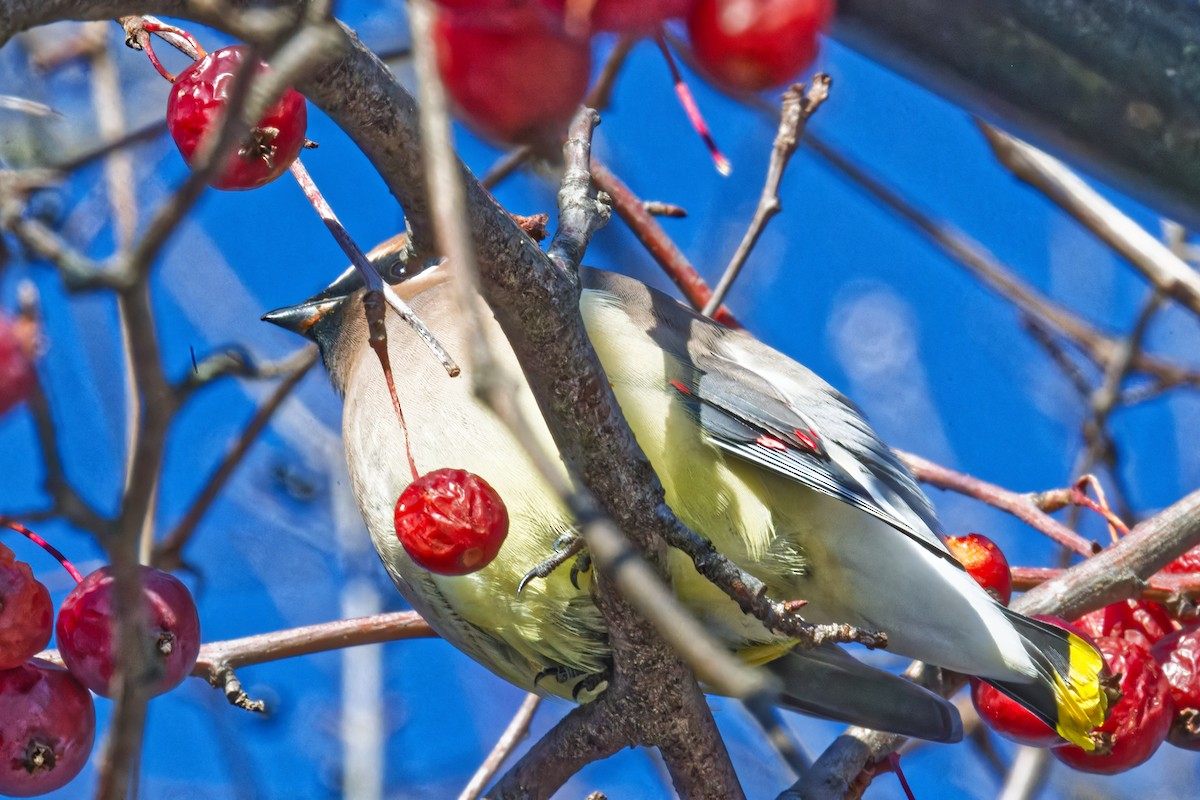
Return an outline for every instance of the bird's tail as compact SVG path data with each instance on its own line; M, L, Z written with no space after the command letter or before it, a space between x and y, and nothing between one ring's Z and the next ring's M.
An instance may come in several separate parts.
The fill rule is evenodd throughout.
M862 663L836 645L823 645L809 650L794 650L767 664L766 668L782 681L781 705L808 714L864 727L941 742L956 742L962 739L962 724L955 707L945 699L902 677Z
M1038 672L1038 678L1030 682L986 680L1043 720L1065 739L1089 751L1094 749L1095 745L1088 733L1106 719L1108 699L1101 682L1106 670L1102 655L1090 644L1078 636L1056 626L1026 617L1018 613L1002 608L1019 635Z

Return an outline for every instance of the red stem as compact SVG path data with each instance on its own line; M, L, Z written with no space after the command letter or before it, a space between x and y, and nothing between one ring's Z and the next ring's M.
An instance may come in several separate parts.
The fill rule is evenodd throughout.
M691 123L708 148L717 170L723 177L731 174L732 166L727 157L720 151L692 94L681 74L663 36L660 32L656 37L656 41L670 69L676 93Z
M75 567L61 552L38 535L23 525L11 520L0 518L0 524L9 528L25 536L56 559L71 576L75 579L76 583L82 582L83 578L81 574Z

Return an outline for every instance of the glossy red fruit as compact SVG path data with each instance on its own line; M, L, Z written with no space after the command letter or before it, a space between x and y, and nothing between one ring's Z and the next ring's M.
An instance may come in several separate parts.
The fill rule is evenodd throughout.
M0 672L0 796L27 797L47 793L63 786L79 774L89 758L95 735L95 713L92 698L86 688L66 670L41 660L34 659L18 667Z
M572 38L563 31L561 16L532 0L500 10L479 11L439 6L434 27L439 74L451 100L460 116L482 135L501 142L556 143L587 91L590 70L590 50L586 40Z
M1011 741L1035 747L1048 747L1063 741L1052 728L1025 708L992 686L972 676L970 680L972 701L980 717L988 727Z
M699 0L686 20L693 51L700 66L718 83L732 90L757 91L782 86L795 79L816 57L818 50L817 35L831 18L835 7L834 0Z
M444 575L463 575L482 569L496 557L507 535L509 520L505 505L493 488L479 476L463 470L439 469L417 478L402 493L395 507L394 519L397 536L405 550L418 565L432 572Z
M977 583L1002 604L1007 606L1011 598L1012 590L1012 583L1009 565L1005 556L995 543L987 537L977 533L970 533L962 537L947 537L945 541L952 555L962 564Z
M1124 600L1089 613L1076 620L1076 624L1095 638L1119 634L1132 630L1144 634L1153 643L1176 630L1178 626L1165 607L1155 602L1142 600Z
M1158 641L1151 652L1159 663L1168 682L1176 713L1168 735L1168 741L1173 745L1191 750L1200 750L1200 624L1192 624Z
M31 354L33 344L21 332L17 324L6 316L0 315L0 416L25 401L33 387L35 376Z
M1121 699L1110 709L1108 720L1098 728L1099 747L1090 753L1071 743L1053 748L1051 752L1062 762L1078 770L1103 774L1113 774L1125 771L1148 760L1165 739L1174 716L1174 707L1168 682L1161 667L1151 654L1147 638L1138 631L1128 631L1119 636L1107 636L1098 640L1097 644L1111 672L1120 676Z
M57 641L64 662L70 671L91 690L103 696L110 696L110 683L114 668L112 644L113 580L109 566L89 574L70 592L61 606L56 627ZM184 584L170 574L144 565L141 572L148 624L145 634L148 646L157 655L156 670L148 691L153 696L167 691L181 683L195 665L201 642L198 612L191 594Z
M235 77L247 55L247 48L239 45L219 49L194 63L179 75L169 94L167 113L168 128L186 162L190 165L208 132L219 130ZM285 173L304 145L307 120L305 98L293 89L289 89L261 118L238 152L230 155L223 169L211 184L217 189L240 190L258 188ZM258 74L269 72L271 68L259 62Z
M48 590L33 574L28 563L17 561L12 550L0 543L0 671L19 666L48 645L53 628L54 620L53 606Z

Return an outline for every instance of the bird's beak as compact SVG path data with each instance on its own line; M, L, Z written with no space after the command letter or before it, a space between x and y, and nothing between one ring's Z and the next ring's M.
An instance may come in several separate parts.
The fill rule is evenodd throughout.
M355 269L351 268L318 294L296 305L284 307L267 313L261 318L266 321L315 341L318 324L342 306L348 296L362 286L362 281Z
M314 327L328 314L332 312L342 304L344 297L310 300L299 304L276 309L262 316L262 320L269 322L294 333L315 340Z

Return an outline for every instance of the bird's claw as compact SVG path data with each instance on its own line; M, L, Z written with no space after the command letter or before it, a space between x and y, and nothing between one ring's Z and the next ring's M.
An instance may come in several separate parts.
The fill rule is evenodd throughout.
M580 571L586 572L590 565L590 557L583 551L585 544L583 537L574 532L567 532L556 539L553 546L554 554L539 563L525 574L520 581L517 588L517 594L520 595L524 588L535 578L547 578L557 569L577 554L579 558L571 568L570 579L575 588L580 589L577 578ZM586 560L587 566L581 567L580 563Z

